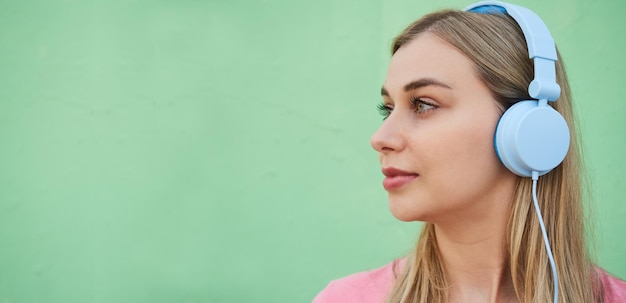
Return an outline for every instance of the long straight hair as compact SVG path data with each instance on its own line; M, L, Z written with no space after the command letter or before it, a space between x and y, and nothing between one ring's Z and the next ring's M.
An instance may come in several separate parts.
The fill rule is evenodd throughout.
M584 190L578 136L572 110L570 90L562 61L556 63L557 82L561 85L561 94L558 100L551 105L564 116L570 128L571 141L569 151L562 164L538 180L538 202L547 225L547 232L550 239L559 278L560 302L603 302L603 294L598 276L590 259L585 239L585 214L583 202ZM503 111L519 101L531 99L527 92L528 86L533 77L533 64L530 59L522 31L511 17L501 14L481 14L451 10L446 10L427 15L408 26L393 42L392 55L401 47L425 32L432 33L459 50L473 62L476 74L487 86ZM531 179L520 177L517 182L506 230L506 265L519 303L552 302L553 294L553 280L537 217L532 204ZM396 266L396 281L388 299L388 303L418 303L447 302L449 287L437 244L434 225L426 222L414 250L406 259L406 265L401 269Z

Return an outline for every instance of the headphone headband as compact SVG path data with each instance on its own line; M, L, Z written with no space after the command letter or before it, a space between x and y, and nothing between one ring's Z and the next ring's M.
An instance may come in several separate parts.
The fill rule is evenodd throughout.
M536 99L541 100L556 101L560 95L560 87L556 81L555 63L558 59L554 41L547 27L540 17L527 8L507 3L496 1L483 1L471 5L465 8L466 11L487 14L507 14L513 18L518 24L522 30L527 44L530 59L534 60L535 77L530 84L528 90L530 96Z

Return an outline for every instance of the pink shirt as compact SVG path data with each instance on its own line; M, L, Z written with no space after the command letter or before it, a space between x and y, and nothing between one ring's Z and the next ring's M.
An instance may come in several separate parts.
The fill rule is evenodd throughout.
M369 271L354 274L338 280L333 281L314 298L313 303L384 303L395 281L392 262L383 267ZM600 275L605 291L605 303L626 303L626 282L609 275L604 271L600 269Z

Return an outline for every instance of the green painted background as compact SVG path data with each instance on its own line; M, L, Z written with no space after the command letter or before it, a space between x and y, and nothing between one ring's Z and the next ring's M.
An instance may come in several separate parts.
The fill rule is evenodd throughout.
M1 0L0 13L0 303L147 302L308 302L331 279L382 265L410 250L419 225L397 222L388 211L375 151L369 147L369 137L381 121L375 109L389 58L388 49L392 37L414 19L437 8L466 6L469 1L347 1L343 0L173 1L92 0L20 1ZM580 119L593 188L599 263L618 276L626 277L625 205L626 87L625 1L536 1L522 3L540 13L552 30L567 65Z

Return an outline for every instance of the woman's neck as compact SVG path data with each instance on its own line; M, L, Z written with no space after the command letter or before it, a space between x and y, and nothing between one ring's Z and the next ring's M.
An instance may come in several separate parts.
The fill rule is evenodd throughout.
M472 212L472 216L467 213L456 216L450 216L448 219L435 224L435 235L441 258L450 286L450 302L515 302L515 294L510 274L508 270L508 258L505 245L507 225L510 209L510 199L495 199L493 203L482 201L484 205L476 207L483 208Z
M435 230L442 261L450 286L450 302L509 302L509 298L515 297L511 279L507 264L507 257L504 245L504 237L495 233L482 235L473 239L465 238L450 237L447 233L436 226Z

